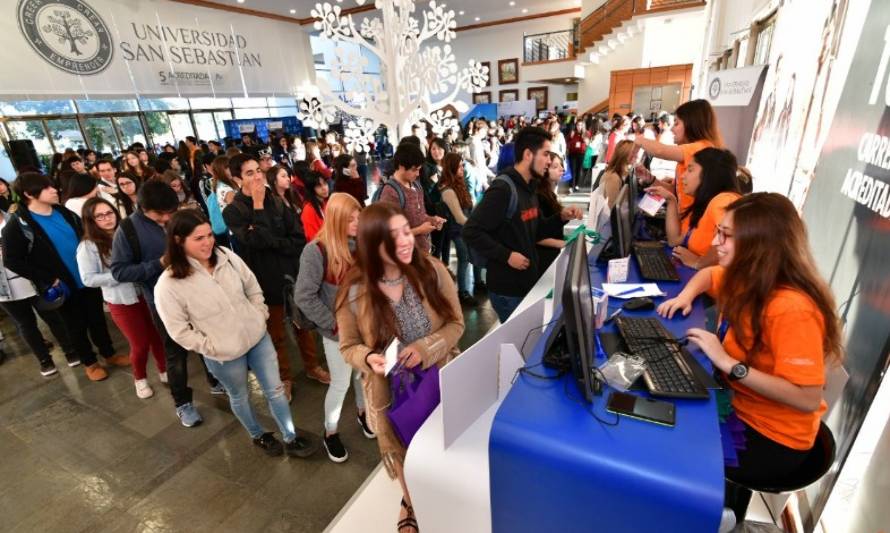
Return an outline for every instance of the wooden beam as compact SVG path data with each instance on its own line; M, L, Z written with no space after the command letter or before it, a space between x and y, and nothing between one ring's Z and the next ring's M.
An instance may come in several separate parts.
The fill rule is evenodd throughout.
M498 20L463 26L456 28L458 32L513 23L536 19L575 13L579 13L582 9L579 7L565 9L533 14Z

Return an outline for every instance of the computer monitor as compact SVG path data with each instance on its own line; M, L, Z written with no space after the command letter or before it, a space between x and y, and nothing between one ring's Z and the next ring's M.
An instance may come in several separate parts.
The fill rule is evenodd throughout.
M586 243L584 237L578 237L571 244L569 263L561 297L563 307L562 324L564 328L566 355L570 360L573 373L579 388L587 402L592 402L594 395L599 393L600 387L592 372L594 344L594 314Z
M630 255L633 241L633 227L630 209L632 201L629 199L630 189L626 184L619 192L617 199L610 213L611 233L611 238L613 243L614 257L621 258L626 257Z

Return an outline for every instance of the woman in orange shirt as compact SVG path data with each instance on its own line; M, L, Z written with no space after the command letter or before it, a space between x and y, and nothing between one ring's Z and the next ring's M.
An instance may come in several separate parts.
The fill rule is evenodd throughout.
M687 102L677 107L674 124L671 129L676 145L669 145L637 135L634 139L635 145L639 146L652 157L677 162L675 177L675 183L665 182L665 184L674 186L681 213L686 210L694 203L694 198L684 192L683 177L695 153L707 147L723 148L723 142L719 132L716 115L708 101L699 99Z
M716 264L717 260L716 250L712 245L717 225L723 217L726 207L740 197L737 179L737 164L735 156L729 151L715 148L705 148L694 155L683 177L682 184L684 188L682 192L694 198L692 205L683 211L679 210L677 198L671 190L659 181L646 190L666 199L666 231L668 244L673 247L673 256L689 267L697 269Z
M727 376L733 394L732 403L735 414L744 426L745 448L738 451L738 466L726 467L726 478L742 485L778 480L798 469L815 442L821 417L827 407L822 397L826 363L839 363L843 355L840 325L834 300L828 285L819 275L807 242L806 230L792 203L778 193L755 193L740 198L728 206L714 238L719 265L699 271L677 297L659 305L658 314L670 318L678 311L688 315L695 297L707 291L716 298L721 317L717 335L698 328L688 330L688 338L700 347L717 369ZM737 517L743 516L750 496L748 491L748 497L731 503Z

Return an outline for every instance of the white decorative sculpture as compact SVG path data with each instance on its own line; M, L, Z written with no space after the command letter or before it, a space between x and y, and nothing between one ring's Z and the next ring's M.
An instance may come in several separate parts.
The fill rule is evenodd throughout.
M429 122L438 134L456 124L458 119L442 108L451 105L459 112L464 112L470 107L457 97L461 89L476 93L488 82L488 68L471 59L467 68L459 69L450 44L455 38L456 21L453 13L435 0L429 1L429 10L422 12L422 24L412 16L415 11L415 0L375 0L375 7L381 11L382 17L365 18L358 28L351 15L342 15L340 6L326 2L317 4L311 13L316 20L313 27L321 32L321 36L337 43L349 43L368 50L380 59L381 76L363 73L368 58L337 45L336 57L331 66L331 77L341 83L346 90L344 100L333 92L326 79L318 77L317 94L305 95L300 104L300 117L307 126L325 129L338 111L355 118L343 124L348 149L362 149L371 140L378 125L387 126L390 138L397 139L409 133L411 125L423 119ZM433 37L445 45L431 44ZM364 5L366 0L356 0L357 5Z

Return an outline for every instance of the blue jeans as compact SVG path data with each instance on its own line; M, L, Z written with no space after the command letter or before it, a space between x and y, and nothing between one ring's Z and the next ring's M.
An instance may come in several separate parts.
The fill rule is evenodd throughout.
M209 370L224 386L228 395L232 411L253 439L258 438L265 432L256 419L249 402L248 368L252 370L262 388L270 409L285 442L292 442L296 436L292 416L279 375L277 355L269 335L265 334L263 338L242 356L235 360L223 362L204 357Z
M457 273L457 279L459 292L465 292L472 295L474 288L473 274L470 263L468 247L462 237L453 237L452 241L455 247L458 262Z
M505 323L514 311L520 304L524 297L499 295L489 291L489 300L497 315L501 323Z

